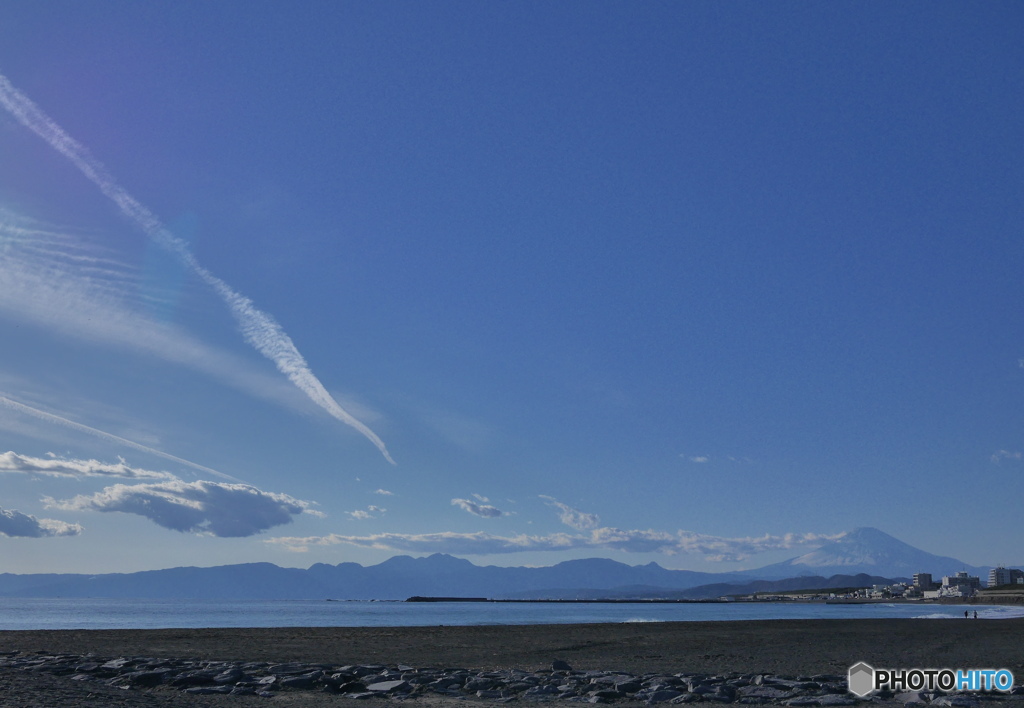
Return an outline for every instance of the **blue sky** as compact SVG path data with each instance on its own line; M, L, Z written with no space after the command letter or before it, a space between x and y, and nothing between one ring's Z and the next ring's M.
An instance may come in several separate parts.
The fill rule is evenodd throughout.
M1024 487L1024 327L1021 316L1024 83L1024 11L1018 3L826 3L100 2L9 3L0 26L0 415L0 572L99 572L257 561L296 566L448 551L479 563L535 565L588 556L703 570L747 569L792 556L856 526L875 526L921 548L976 564L1024 564L1017 540Z

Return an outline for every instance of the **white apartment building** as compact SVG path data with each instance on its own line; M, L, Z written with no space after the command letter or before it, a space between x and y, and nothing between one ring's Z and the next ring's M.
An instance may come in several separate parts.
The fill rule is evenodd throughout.
M1009 569L1002 567L995 567L990 572L988 582L988 587L993 587L1012 584L1024 584L1024 571L1017 569Z

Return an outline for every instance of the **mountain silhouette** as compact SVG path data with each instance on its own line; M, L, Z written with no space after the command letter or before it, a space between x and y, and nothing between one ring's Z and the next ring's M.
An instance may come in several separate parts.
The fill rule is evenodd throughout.
M305 569L280 567L270 563L253 563L207 567L183 567L133 573L89 575L76 574L0 575L0 597L69 597L251 599L366 599L401 600L412 596L485 597L496 599L521 599L619 597L679 597L682 590L722 583L734 587L755 581L822 576L867 574L875 578L907 578L918 572L927 572L938 578L964 569L987 580L987 568L970 566L959 560L924 552L874 528L857 528L807 554L750 571L718 573L666 569L656 563L633 566L603 558L572 560L545 567L478 566L467 560L440 553L424 557L395 556L379 564L367 566L349 562L334 565L319 563Z

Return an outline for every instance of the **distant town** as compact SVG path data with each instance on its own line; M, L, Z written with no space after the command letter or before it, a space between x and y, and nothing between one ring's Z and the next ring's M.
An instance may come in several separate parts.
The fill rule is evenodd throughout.
M962 600L1003 590L1015 595L1024 593L1024 569L997 567L990 570L987 584L983 589L980 577L962 571L950 576L943 576L940 582L935 581L931 573L914 573L911 583L898 582L887 585L874 585L869 588L856 588L783 593L757 593L746 598L727 598L764 600L803 599L843 601L894 600Z

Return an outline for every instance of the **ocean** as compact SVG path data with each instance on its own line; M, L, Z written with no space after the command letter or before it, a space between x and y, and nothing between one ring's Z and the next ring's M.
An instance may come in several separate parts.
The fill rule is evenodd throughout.
M829 605L817 603L689 603L682 604L622 603L607 604L583 603L424 603L305 600L256 601L252 600L144 600L57 598L0 598L0 630L59 629L134 629L232 627L318 627L546 624L804 619L894 618L963 619L966 611L986 620L1024 616L1024 608L1005 606L886 603Z

